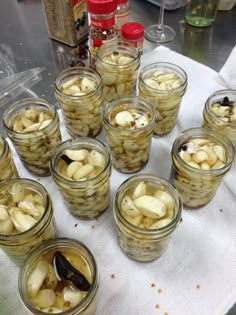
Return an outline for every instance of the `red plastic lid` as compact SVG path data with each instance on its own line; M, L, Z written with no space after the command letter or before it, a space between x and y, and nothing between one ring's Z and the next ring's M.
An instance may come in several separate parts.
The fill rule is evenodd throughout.
M100 15L109 14L116 11L117 5L117 0L86 0L87 9L89 13L96 14Z
M129 1L127 0L117 0L117 5L127 3Z
M125 39L132 40L139 39L139 38L144 36L144 27L142 24L135 22L128 22L123 25L121 29L122 35Z

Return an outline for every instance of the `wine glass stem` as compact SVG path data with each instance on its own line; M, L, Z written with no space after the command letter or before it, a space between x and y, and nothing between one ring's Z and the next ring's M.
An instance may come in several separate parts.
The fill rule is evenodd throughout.
M165 0L162 0L161 3L159 17L158 22L158 26L161 31L162 29L164 16Z

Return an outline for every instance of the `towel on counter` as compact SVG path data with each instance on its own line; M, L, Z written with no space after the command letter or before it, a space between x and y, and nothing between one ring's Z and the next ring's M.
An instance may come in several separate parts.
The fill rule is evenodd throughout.
M229 89L236 89L236 45L231 52L228 58L225 63L221 69L219 73L219 77L222 81L225 86Z

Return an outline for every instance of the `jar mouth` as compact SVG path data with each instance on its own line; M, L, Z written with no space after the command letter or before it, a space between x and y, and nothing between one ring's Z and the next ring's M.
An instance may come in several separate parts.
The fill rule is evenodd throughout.
M113 200L113 209L114 217L118 216L123 225L133 232L138 233L142 236L155 236L164 235L166 236L172 232L180 220L182 213L182 201L178 192L172 184L167 181L163 178L150 174L144 174L146 173L138 175L134 175L130 177L123 182L118 189L116 194ZM160 186L162 185L169 190L170 190L174 193L170 195L173 197L175 204L175 216L170 223L160 228L156 229L147 229L141 228L132 224L125 219L120 210L119 203L119 195L125 192L129 187L129 183L136 180L141 181L147 180L155 184L158 179ZM139 239L138 235L134 236Z
M151 91L156 92L157 92L164 95L168 93L174 92L180 90L184 90L186 87L188 79L188 76L186 72L180 67L172 63L164 62L157 62L159 63L154 63L144 67L141 71L139 78L143 85ZM163 68L167 68L165 69L171 70L176 73L177 73L178 77L181 77L182 83L179 87L169 90L162 90L155 88L152 87L146 84L144 81L145 72L146 72L149 70L155 69L157 71L161 70Z
M98 183L103 180L102 174L105 174L108 169L111 168L111 156L109 152L110 152L106 145L99 140L98 139L94 139L87 137L74 137L61 143L51 154L49 166L50 166L50 170L53 176L57 177L61 181L66 184L71 186L73 188L77 188L78 186L86 188L89 184ZM79 146L79 148L83 148L84 149L89 148L90 143L91 144L91 148L96 148L94 147L98 144L105 153L106 151L106 164L104 168L101 173L90 179L88 179L84 181L80 181L70 180L60 175L60 174L57 170L57 166L60 158L62 154L66 149ZM89 142L90 142L89 145L85 145ZM99 152L102 154L104 153ZM68 145L71 144L71 146Z
M96 70L86 67L74 67L72 68L66 69L64 70L56 76L54 84L55 90L57 94L63 97L67 97L72 99L73 100L77 100L85 98L83 97L88 97L92 96L97 93L98 90L102 88L102 80L99 74ZM72 77L77 77L77 76L81 78L86 76L86 70L89 75L96 77L96 83L98 84L95 90L85 94L84 95L76 96L66 94L62 91L61 90L59 85L65 78Z
M234 159L235 151L233 145L230 140L223 136L217 132L207 128L191 128L182 132L175 140L172 147L171 155L176 159L178 163L184 165L187 170L194 172L197 174L205 175L209 176L216 175L220 172L220 173L225 171L231 166ZM224 166L218 169L212 169L208 170L200 169L195 168L188 164L180 157L178 153L179 151L179 147L187 141L204 137L205 135L208 139L213 141L217 144L219 144L223 146L227 154L227 161ZM172 161L175 166L174 161L172 157ZM226 141L226 145L224 144Z
M74 249L81 253L82 252L81 256L85 257L86 255L89 257L86 261L92 271L92 281L90 287L86 296L82 301L70 309L56 314L71 315L75 313L73 312L79 309L83 312L91 302L95 295L97 291L99 283L99 275L98 271L97 264L93 255L89 248L81 242L75 239L65 238L57 238L59 239L50 240L45 242L35 249L31 254L26 260L20 270L18 280L18 288L21 298L25 305L27 309L33 313L35 312L35 307L28 297L24 294L24 290L27 291L26 286L26 281L23 281L27 275L29 271L29 266L33 263L35 259L41 255L45 254L51 250L63 248ZM45 315L46 313L37 309L37 315Z
M42 216L36 224L29 229L23 232L17 234L7 235L1 235L0 233L0 244L2 240L9 240L13 241L13 240L17 241L24 237L27 237L28 233L30 235L31 232L39 226L41 225L44 220L45 216L49 215L47 210L51 204L51 200L48 193L44 187L36 181L26 178L14 178L16 179L12 179L7 182L2 184L0 193L1 195L1 191L8 188L12 188L13 185L20 182L26 186L24 187L29 187L36 192L41 195L43 199L45 203L45 210ZM45 197L41 194L40 189L45 195Z

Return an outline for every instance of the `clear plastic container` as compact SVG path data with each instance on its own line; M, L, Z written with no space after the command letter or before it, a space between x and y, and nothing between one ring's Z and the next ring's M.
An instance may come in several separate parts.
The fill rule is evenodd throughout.
M186 0L166 0L165 3L165 9L170 10L174 10L184 6L186 4ZM161 1L163 0L145 0L159 6L161 6Z
M18 175L14 162L9 146L6 140L1 136L0 137L0 183L4 181L12 179L18 177Z
M144 37L144 27L142 24L135 22L129 22L125 24L124 23L121 29L121 34L122 40L130 45L132 45L138 49L141 55L142 54Z
M118 236L118 242L121 248L127 256L135 260L145 262L152 261L162 256L168 246L169 241L181 218L182 208L182 202L176 190L169 182L162 178L149 174L139 174L131 177L121 184L117 191L114 199L113 214L116 224L116 228ZM139 192L139 196L133 197L137 192L137 188L142 182L146 187L146 194L155 194L156 191L162 192L162 196L170 196L168 198L164 197L164 200L171 200L171 207L167 208L167 214L163 217L169 220L157 228L144 228L145 220L150 219L139 215L137 216L131 215L125 218L122 213L123 201L125 196L133 196L132 199L143 195ZM140 221L137 227L138 219Z
M127 0L117 0L117 8L115 14L115 23L117 26L118 30L118 34L120 34L122 26L126 23L129 22L130 16L130 10L129 1Z
M84 244L77 240L66 238L59 238L51 241L45 242L33 252L25 262L20 271L18 282L18 286L21 299L24 305L29 312L34 315L42 315L56 313L62 315L93 315L96 311L96 301L99 282L99 275L95 259L92 253ZM89 283L89 289L85 291L78 290L72 285L70 280L63 281L65 280L58 281L55 274L53 264L53 259L54 255L60 253L70 262L70 264L83 274ZM51 297L54 302L50 307L40 307L35 305L34 298L30 297L28 282L31 281L34 285L38 280L43 282L44 289L46 287ZM48 269L50 273L45 273L45 279L41 272L42 279L32 278L32 272L36 270L41 263L42 271L44 266L49 267ZM38 287L38 292L36 292L36 299L40 295L41 287ZM47 304L50 298L48 293L45 299ZM77 297L75 293L83 296L78 298L78 303L76 303ZM41 302L45 303L44 299L41 298Z

